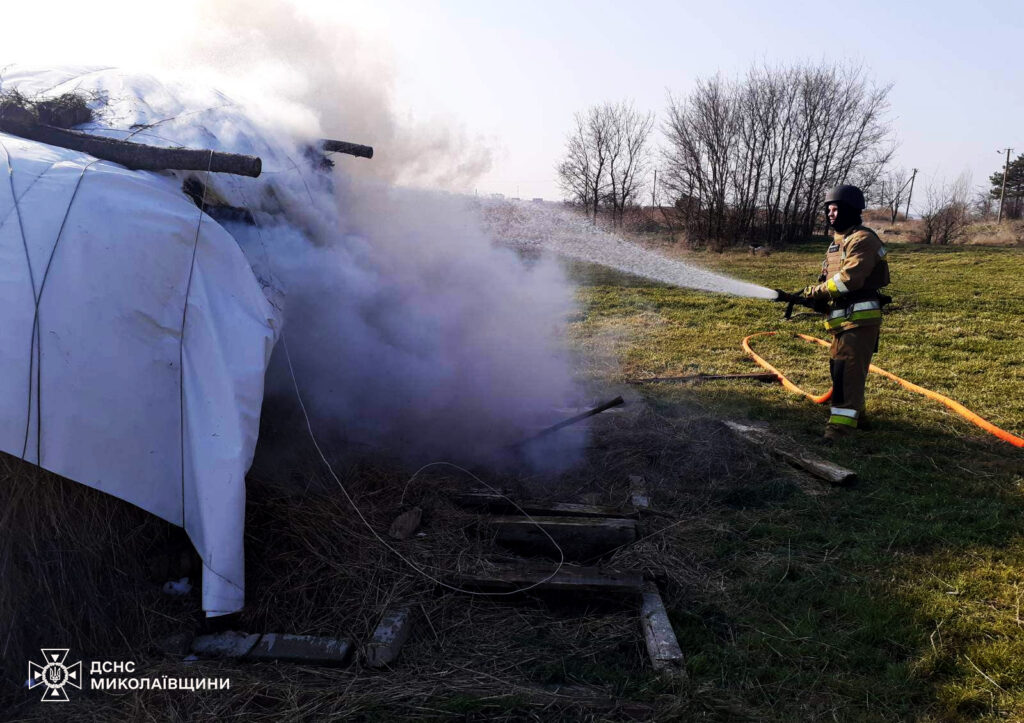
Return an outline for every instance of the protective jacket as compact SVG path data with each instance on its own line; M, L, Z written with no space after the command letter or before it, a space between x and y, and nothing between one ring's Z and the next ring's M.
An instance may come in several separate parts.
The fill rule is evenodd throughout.
M825 328L833 333L863 326L878 326L881 322L882 314L878 290L889 284L890 278L885 246L873 230L858 224L842 233L836 232L823 264L820 283L805 290L805 296L813 300L828 300L829 306L825 321Z

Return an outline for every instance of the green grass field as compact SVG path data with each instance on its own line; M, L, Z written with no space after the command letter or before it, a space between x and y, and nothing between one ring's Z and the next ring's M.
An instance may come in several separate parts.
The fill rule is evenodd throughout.
M1024 586L1024 451L996 439L937 404L876 376L869 377L868 404L874 430L820 453L860 473L857 486L836 489L798 473L730 433L720 419L757 420L810 448L821 435L828 410L774 385L729 379L690 386L667 383L627 385L627 380L656 376L759 371L739 346L744 336L761 331L796 331L825 336L810 313L785 323L781 304L679 289L575 263L579 308L569 328L583 374L604 400L621 389L629 405L593 419L583 461L560 474L479 470L490 484L561 500L597 495L590 503L620 504L629 499L629 476L644 475L657 513L642 516L642 538L602 561L656 580L684 653L687 677L659 676L646 661L636 599L527 595L504 601L444 592L374 541L309 451L308 442L281 402L265 406L262 440L247 492L247 605L238 629L342 637L363 644L392 600L410 604L422 616L394 669L371 670L358 661L341 668L247 661L184 661L162 650L164 637L198 630L199 597L164 596L159 587L169 574L151 569L164 547L181 558L168 525L123 502L0 455L0 554L6 585L0 588L1 718L38 721L179 720L468 720L617 720L894 721L1024 720L1024 641L1020 607ZM1016 320L1024 315L1024 249L892 245L893 306L887 315L876 365L950 396L1013 433L1024 434L1024 337ZM476 513L455 508L447 494L466 489L465 474L446 470L410 486L413 471L387 453L370 451L336 466L374 527L384 533L405 504L423 505L425 534L401 543L403 552L438 574L483 562L500 551L477 528ZM26 663L43 646L57 643L88 660L132 660L149 677L230 677L231 691L76 691L72 705L46 706L20 684ZM824 244L799 245L765 258L741 253L693 254L692 261L768 287L801 288L817 275ZM754 340L757 351L811 392L827 390L827 351L818 346L781 334Z
M688 660L689 692L720 702L724 710L763 719L944 720L1024 718L1024 639L1020 609L1024 580L1024 452L991 436L939 405L876 375L869 376L867 404L875 429L822 454L859 472L860 484L817 496L798 494L770 504L709 511L708 534L694 539L695 553L722 576L685 603L671 601L671 614ZM875 364L924 387L946 394L1008 431L1024 436L1024 278L1024 248L889 246L895 303L886 317ZM575 265L581 311L572 328L576 345L591 358L590 377L611 382L653 376L760 371L740 348L742 337L758 331L796 331L826 337L817 318L807 315L784 323L781 304L695 292ZM778 431L810 446L820 436L828 411L777 386L741 381L716 381L699 386L647 385L640 388L653 406L685 408L712 416L766 420ZM766 258L737 252L693 254L691 261L772 288L797 289L814 280L825 248L819 243L796 246ZM828 390L827 349L782 335L754 340L755 350L805 388L818 394Z

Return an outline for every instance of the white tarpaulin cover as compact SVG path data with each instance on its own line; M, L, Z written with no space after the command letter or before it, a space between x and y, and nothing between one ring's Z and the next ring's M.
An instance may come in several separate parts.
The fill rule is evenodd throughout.
M244 480L255 446L267 364L280 322L232 235L201 212L181 191L181 182L170 175L131 171L83 154L0 134L0 330L0 449L66 477L118 497L185 528L204 562L203 607L210 615L240 610L244 601L243 548Z

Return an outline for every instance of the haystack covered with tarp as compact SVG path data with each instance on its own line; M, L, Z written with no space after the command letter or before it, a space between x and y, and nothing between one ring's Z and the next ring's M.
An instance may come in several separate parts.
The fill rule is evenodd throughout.
M182 192L181 174L136 171L77 152L0 133L0 167L7 172L0 193L0 450L127 501L185 529L203 560L203 607L209 615L238 611L244 604L244 481L256 444L265 373L281 320L235 239ZM0 91L15 89L30 99L84 89L105 111L90 129L125 138L185 110L184 106L160 84L93 69L42 71L6 69ZM194 143L197 127L209 148L228 146L193 117L187 134L176 134L174 121L137 140L165 145ZM223 121L218 129L237 145L256 145L244 128Z

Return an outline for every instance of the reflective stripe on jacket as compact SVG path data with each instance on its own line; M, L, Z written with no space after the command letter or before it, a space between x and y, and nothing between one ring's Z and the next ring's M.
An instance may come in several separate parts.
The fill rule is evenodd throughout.
M825 329L835 332L854 327L880 324L882 316L881 308L878 302L877 291L889 283L889 272L885 246L872 230L863 226L856 226L844 234L836 233L827 253L823 269L824 281L807 291L807 297L816 300L829 300L830 310L825 321Z

